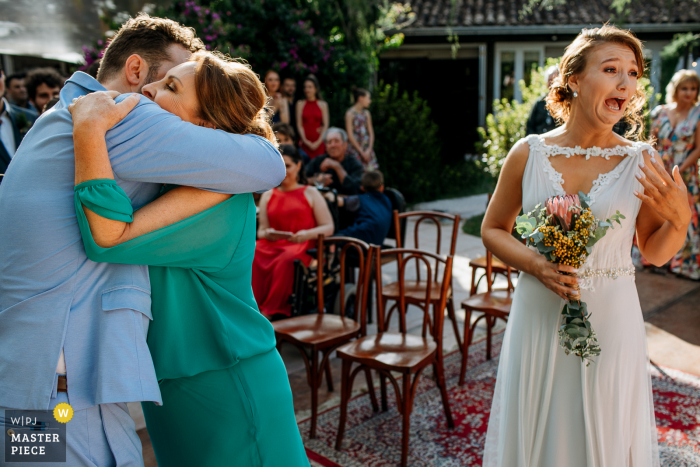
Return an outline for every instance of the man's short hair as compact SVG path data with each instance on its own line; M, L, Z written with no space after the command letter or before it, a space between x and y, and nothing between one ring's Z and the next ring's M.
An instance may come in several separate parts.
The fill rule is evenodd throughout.
M29 99L33 101L36 97L37 89L41 84L45 84L51 88L62 88L64 81L62 76L53 68L38 68L29 72L26 77L25 85L27 89Z
M366 193L379 191L384 183L383 175L380 171L376 170L372 170L364 173L361 178L361 185Z
M145 60L149 67L147 82L153 81L162 63L170 58L167 50L170 45L175 44L180 45L192 53L205 49L202 41L196 37L193 29L185 27L174 21L168 19L153 17L145 14L141 14L135 18L130 18L119 30L109 44L102 58L97 77L98 81L103 82L122 70L128 57L135 53Z
M347 142L348 140L348 136L346 131L340 128L336 127L330 127L326 132L326 133L323 140L327 142L328 139L331 134L336 133L340 134L341 138L343 142Z
M286 136L293 141L297 138L294 129L289 123L279 122L272 125L272 129L274 133L279 133Z
M5 83L7 87L10 87L11 83L11 81L16 80L22 80L26 78L26 73L24 72L17 72L5 77Z

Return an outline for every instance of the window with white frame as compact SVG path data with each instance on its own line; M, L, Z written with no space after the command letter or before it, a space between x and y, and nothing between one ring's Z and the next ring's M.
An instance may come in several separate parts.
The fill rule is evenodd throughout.
M517 84L522 80L529 85L533 67L544 66L545 55L544 50L544 44L515 44L501 43L496 45L495 51L494 90L494 99L506 98L510 100L522 101L522 97L520 89Z

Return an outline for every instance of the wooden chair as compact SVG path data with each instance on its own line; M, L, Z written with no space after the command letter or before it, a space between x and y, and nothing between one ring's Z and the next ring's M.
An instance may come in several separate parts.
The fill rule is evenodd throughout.
M386 378L393 384L399 411L403 417L401 466L407 466L410 418L413 407L413 401L420 375L427 366L432 365L436 381L439 388L449 429L454 427L445 382L443 363L442 332L445 308L449 293L452 268L452 258L414 249L397 249L381 251L378 247L373 247L378 292L381 288L381 271L382 257L388 255L399 255L399 332L388 332L389 321L384 315L383 301L378 296L378 334L362 337L338 348L337 354L342 360L341 401L341 413L335 449L340 450L347 418L347 406L352 392L353 380L359 371L373 369L380 373L382 410L387 411ZM433 318L428 317L431 336L426 336L424 327L423 337L406 333L406 314L407 302L405 274L407 262L412 259L423 262L428 271L422 309L429 316L430 304L433 300L433 283L431 271L431 262L443 265L443 272L437 306L433 307ZM391 372L399 372L403 378L401 385ZM353 371L352 367L355 363L359 364Z
M439 220L444 219L451 222L451 239L449 251L449 256L454 257L459 226L460 216L430 211L418 211L401 213L394 211L393 221L395 230L399 230L401 223L410 218L417 218L414 229L414 249L420 249L419 238L419 229L422 222L427 221L434 223L437 229L437 238L435 254L441 255L442 227ZM420 263L416 259L416 281L405 281L405 299L409 305L421 306L428 282L421 279ZM453 298L452 271L450 271L450 280L446 305L448 313L460 351L462 346ZM397 281L382 287L382 305L386 309L387 302L391 300L395 302L388 312L389 317L398 304L399 295L399 285ZM439 268L435 266L430 302L431 306L437 306L439 299L442 283L438 280ZM403 248L401 238L397 236L397 248ZM424 331L427 323L424 321Z
M324 369L329 391L333 391L333 386L329 358L335 349L357 337L366 335L366 299L371 266L371 250L368 244L357 239L346 237L334 237L324 239L323 235L319 235L317 243L317 255L318 267L317 288L318 314L303 315L272 323L278 344L278 348L285 342L292 344L301 352L307 371L307 381L311 389L311 404L312 414L309 438L315 438L316 432L318 401L318 390L322 382ZM328 250L334 244L340 261L340 315L325 313L323 286L324 282L324 266L332 261L333 253ZM351 249L357 254L359 275L355 299L356 316L359 316L359 322L345 316L346 256ZM371 374L369 370L365 372L374 410L378 412L378 404L374 394Z
M487 249L485 269L485 276L487 281L488 291L484 293L472 295L461 303L461 307L465 310L464 341L459 381L460 385L464 384L467 364L469 347L472 342L474 330L481 319L486 320L487 338L486 345L487 359L491 359L491 351L492 329L497 319L507 320L510 311L512 300L512 294L514 288L512 283L509 279L507 290L493 290L492 276L494 259L491 253ZM477 318L474 323L470 323L472 312L479 312L483 314ZM505 264L505 273L510 277L511 267Z
M480 269L486 270L487 257L485 256L470 261L469 265L472 270L472 274L470 292L470 296L475 294L477 291L478 285L485 275L480 276L478 281L476 280L477 272ZM517 274L517 270L507 267L507 265L497 258L493 257L491 266L492 270L492 276L494 276L498 274L503 275L508 282L509 288L512 288L511 272ZM508 269L510 269L510 273L506 273ZM492 277L492 281L495 279Z

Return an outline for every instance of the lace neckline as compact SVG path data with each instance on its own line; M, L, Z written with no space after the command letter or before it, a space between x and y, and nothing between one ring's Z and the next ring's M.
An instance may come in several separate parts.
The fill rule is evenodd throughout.
M547 145L541 135L533 135L527 139L531 149L537 149L538 153L542 155L543 169L548 176L557 195L567 195L563 188L564 180L562 174L554 169L549 158L556 155L563 155L568 158L574 155L585 155L587 160L591 157L604 157L607 161L612 156L620 156L625 157L629 155L640 156L644 150L653 150L649 143L635 142L629 146L619 145L613 148L604 148L595 147L584 149L578 146L573 148L554 145ZM590 199L590 205L594 204L598 193L614 179L618 179L627 165L627 159L623 159L612 171L599 174L597 178L593 181L591 189L587 195Z

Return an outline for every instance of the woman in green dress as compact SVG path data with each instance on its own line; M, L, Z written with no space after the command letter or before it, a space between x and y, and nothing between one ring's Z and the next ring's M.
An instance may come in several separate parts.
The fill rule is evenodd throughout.
M72 106L76 162L75 208L88 257L93 261L149 265L153 319L148 332L148 342L162 394L163 405L143 404L148 430L160 466L309 466L295 419L291 391L285 367L276 349L273 327L259 312L252 292L251 279L256 230L255 207L251 194L227 195L186 187L165 187L160 198L134 212L128 197L115 182L105 143L105 132L124 117L140 100L132 95L118 104L114 102L115 93L103 92L84 97ZM265 117L266 95L258 77L246 66L209 53L198 53L190 61L172 69L164 80L144 86L142 94L186 121L234 133L253 133L276 142Z

